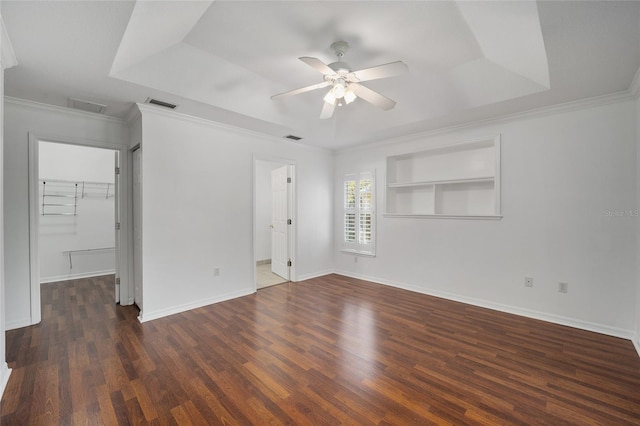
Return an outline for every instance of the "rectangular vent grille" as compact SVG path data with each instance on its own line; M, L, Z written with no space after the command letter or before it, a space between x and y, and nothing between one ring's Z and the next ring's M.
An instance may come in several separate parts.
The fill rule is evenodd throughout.
M146 103L155 105L171 109L176 109L177 105L166 102L151 98L148 98L146 102Z
M71 108L89 112L102 114L106 110L107 106L100 104L75 98L68 98L68 106Z
M289 135L285 136L285 138L290 139L296 141L303 139L301 138L303 137L299 137L294 135Z

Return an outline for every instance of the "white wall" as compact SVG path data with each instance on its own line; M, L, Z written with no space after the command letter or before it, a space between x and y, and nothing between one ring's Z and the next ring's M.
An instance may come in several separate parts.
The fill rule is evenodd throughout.
M100 182L104 184L85 184L85 196L75 199L77 216L44 215L40 217L39 226L40 282L49 282L115 273L115 253L114 249L88 251L71 254L71 260L63 252L70 250L79 250L114 247L115 243L114 225L115 221L114 172L114 151L104 149L56 143L39 142L39 176L41 180L47 180L47 193L54 194L73 195L74 184L66 182L56 183L55 179L76 182ZM47 202L72 204L73 199L48 197ZM49 211L65 211L70 212L72 207L51 207ZM41 195L43 185L39 185ZM107 199L107 190L110 195Z
M45 142L40 142L39 147L39 168L40 178L44 178L64 180L75 180L95 182L114 182L114 155L115 151L106 149L97 148L66 144Z
M306 147L301 144L256 135L141 105L143 145L142 168L142 182L144 189L142 198L144 307L142 321L254 292L253 211L253 158L280 158L293 160L296 165L297 191L297 233L296 278L301 279L332 271L332 152ZM214 268L220 268L220 276L214 276Z
M636 233L637 245L636 269L637 273L636 282L636 319L634 344L637 352L640 356L640 216L638 216ZM636 196L637 198L636 207L640 212L640 97L636 90L635 116L636 124L636 178L635 182L636 188Z
M6 306L7 300L5 296L5 268L4 231L0 225L0 398L1 398L8 382L11 371L6 362L6 338L5 334L6 324ZM15 56L6 54L12 51L11 45L6 35L4 28L4 24L0 15L0 50L3 52L0 55L0 99L4 99L4 69L16 65ZM4 105L0 102L0 224L3 224L4 196L3 183L4 179L3 175L4 119ZM8 58L13 63L8 63Z
M50 140L73 139L91 142L98 141L105 141L116 145L128 143L127 129L120 120L17 100L5 97L4 160L4 241L6 249L5 254L5 289L6 325L7 329L31 325L29 258L28 169L28 144L30 132Z
M637 274L636 219L632 216L636 205L636 160L635 129L637 118L633 101L616 103L471 127L431 137L417 137L398 143L336 153L333 204L340 206L342 177L344 173L376 168L378 172L377 257L361 257L355 264L353 256L340 252L336 243L335 266L342 273L422 292L630 338L635 328ZM384 217L385 156L426 149L430 144L462 142L502 133L502 220L417 219ZM334 218L334 241L340 242L342 221L340 209L336 208ZM558 281L569 282L568 294L557 292ZM534 288L524 288L524 276L534 277ZM606 214L613 211L623 212L621 217Z
M256 231L255 240L256 260L258 261L271 259L271 246L272 230L270 226L272 222L272 199L271 176L271 171L284 165L279 163L264 161L256 161L255 173L256 187L256 207Z

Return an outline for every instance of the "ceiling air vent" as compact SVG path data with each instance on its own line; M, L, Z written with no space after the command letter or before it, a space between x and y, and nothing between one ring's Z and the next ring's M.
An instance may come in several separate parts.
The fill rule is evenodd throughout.
M292 135L287 135L283 137L286 137L284 138L290 139L296 141L300 140L303 138L298 136Z
M145 103L151 104L163 107L174 110L177 106L177 105L166 102L151 98L148 98Z
M75 98L68 98L68 106L71 108L89 112L102 114L106 110L107 106L100 104Z

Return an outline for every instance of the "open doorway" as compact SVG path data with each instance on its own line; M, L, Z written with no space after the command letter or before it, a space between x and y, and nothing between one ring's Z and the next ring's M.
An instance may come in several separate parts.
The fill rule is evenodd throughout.
M254 226L255 232L254 245L256 289L264 288L292 280L293 259L294 255L293 246L295 227L293 221L294 182L293 177L295 169L293 165L284 162L256 160L254 171L254 199L255 207Z
M128 218L126 206L126 175L120 170L126 170L128 150L123 146L105 142L39 137L29 133L29 205L31 324L37 324L42 320L41 303L41 286L47 283L99 276L111 276L114 303L133 304L133 293L129 290L127 236Z
M40 283L44 284L75 279L115 274L115 181L114 170L117 151L106 149L39 141L39 177L38 181L39 211L39 267Z

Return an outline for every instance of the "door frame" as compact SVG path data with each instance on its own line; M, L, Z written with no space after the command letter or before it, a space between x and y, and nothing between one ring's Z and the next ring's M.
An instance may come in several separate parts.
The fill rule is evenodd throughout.
M133 303L133 296L129 278L130 265L129 256L130 251L128 242L130 230L129 211L129 148L124 145L111 142L63 136L36 134L29 131L28 136L28 200L29 222L29 273L30 279L31 325L39 323L42 317L41 307L40 280L39 229L40 216L39 209L39 142L48 142L113 150L119 152L120 162L120 187L118 192L119 198L118 202L120 209L120 244L115 261L120 280L120 304L128 305Z
M128 243L131 250L130 262L130 286L132 293L132 304L136 304L140 310L138 318L142 318L144 299L143 295L144 291L142 270L139 270L141 279L138 284L140 288L140 301L136 296L136 277L135 234L135 219L134 207L136 204L134 186L134 182L135 178L134 173L134 156L139 154L140 158L139 171L140 175L139 177L141 180L142 164L142 145L138 143L128 150L129 166L128 170L130 178L128 187L130 196L129 199L130 203L129 208L129 212L131 220L131 225ZM140 179L140 197L137 201L139 209L139 215L142 215L142 182ZM142 269L142 259L140 259L140 268ZM142 222L140 226L142 229Z
M268 162L277 163L281 166L287 166L292 181L288 193L288 217L293 220L288 231L288 251L292 264L289 270L289 282L297 282L296 266L297 252L297 188L296 161L277 157L259 156L254 156L253 160L252 177L252 189L253 197L252 202L253 206L252 223L252 249L253 253L251 269L253 278L254 291L257 291L257 282L256 265L257 261L256 242L256 222L257 218L256 205L257 194L256 175L257 162Z

